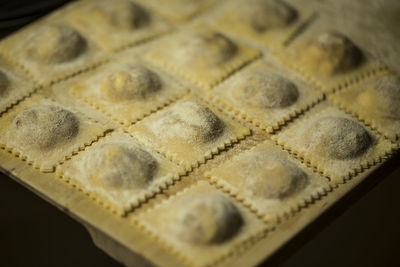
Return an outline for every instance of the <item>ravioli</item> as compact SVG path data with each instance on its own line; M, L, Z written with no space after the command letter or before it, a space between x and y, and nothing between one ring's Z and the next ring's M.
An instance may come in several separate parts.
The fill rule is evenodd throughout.
M158 112L136 124L130 127L129 131L135 137L145 144L164 154L172 160L186 167L191 167L196 166L204 161L220 150L241 139L250 133L249 129L239 124L239 123L224 116L209 105L204 104L193 96L187 96L171 106Z
M393 146L390 141L372 131L370 128L364 125L355 118L333 106L329 103L321 103L308 113L272 138L285 148L291 151L292 153L306 162L319 172L330 179L333 183L342 183L358 173L368 166L380 161L387 153L391 153Z
M212 20L218 28L250 39L255 42L269 49L275 49L285 45L301 31L302 27L308 23L313 19L313 15L311 11L307 10L298 10L286 2L281 0L233 0L226 3Z
M322 155L322 156L334 159L343 160L360 156L373 144L373 140L369 133L359 124L349 119L341 117L333 117L327 116L319 119L312 124L303 132L302 139L302 143L305 149L310 149L314 155Z
M124 0L115 0L111 6L107 0L97 1L89 10L89 17L93 19L92 23L99 24L103 27L108 27L117 29L130 30L134 30L146 26L147 23L149 23L149 16L147 12L140 6L130 1Z
M156 92L161 89L162 85L160 79L157 74L151 71L142 65L130 65L125 68L117 69L103 77L100 87L100 91L106 99L117 102L124 101L130 101L134 99L145 99L148 95Z
M156 236L158 242L171 248L175 253L179 253L184 260L189 259L188 262L194 261L198 265L204 266L212 263L221 257L223 257L235 251L236 245L248 241L265 232L266 225L253 214L248 209L208 183L207 181L202 180L190 185L183 190L158 203L158 204L133 217L133 221L150 234Z
M58 145L72 141L72 139L78 135L80 126L79 119L71 112L58 106L52 105L43 105L39 106L35 106L22 111L12 120L12 129L18 142L22 145L41 150L53 149Z
M387 68L382 63L367 52L363 50L349 37L336 29L332 29L317 19L315 19L303 33L296 36L284 46L272 51L283 64L300 74L305 80L318 88L325 93L331 93L349 86L360 82L366 78L378 75L380 73L385 72Z
M337 32L323 32L314 39L309 42L300 54L301 64L303 64L304 68L308 68L312 73L331 76L340 73L345 73L358 67L363 62L363 55L359 48L352 43L352 41L342 34Z
M254 196L269 199L283 199L289 197L303 188L307 183L307 176L302 170L292 163L279 155L265 151L259 151L253 153L247 157L243 158L238 164L241 171L247 175L247 185L243 184L244 181L238 181L239 176L231 178L237 184L241 184L241 186L247 186Z
M292 7L286 3L282 1L278 0L253 0L244 2L242 2L241 8L237 10L239 17L243 23L248 24L254 31L262 33L269 30L271 28L275 28L284 27L294 22L298 17L297 11Z
M380 117L395 120L400 120L400 76L389 75L391 76L383 76L379 78L372 82L373 86L367 86L367 89L358 96L357 101L359 103L360 107L368 110L372 113L377 113Z
M26 57L34 61L46 64L60 64L74 60L83 54L87 48L86 40L77 31L70 27L65 25L57 24L49 25L45 25L33 32L26 38L24 47Z
M75 157L61 165L57 170L57 174L64 180L73 185L88 195L98 203L106 207L119 215L124 215L175 182L186 170L150 149L144 146L134 138L128 134L121 131L116 131L101 139L92 145Z
M263 60L250 65L242 70L211 90L206 96L212 101L244 119L250 123L270 133L277 130L289 120L321 100L323 96L321 92L316 88L307 84L298 77L280 65L266 60Z
M96 148L96 151L90 154L85 158L84 163L87 168L84 174L91 184L107 188L118 189L118 188L127 189L143 189L150 185L157 170L158 164L151 154L140 148L129 143L117 142L109 142L111 143L106 143Z
M23 160L44 172L53 172L57 166L78 151L105 134L110 128L106 124L101 124L88 118L84 115L76 110L71 109L53 100L44 97L38 94L21 103L17 107L6 113L0 122L0 147L12 152L12 154L19 157Z
M182 97L188 90L166 75L144 63L136 60L131 60L129 56L127 58L110 64L103 65L85 80L72 86L70 92L73 96L83 100L95 108L98 109L121 124L129 125L140 120L180 97Z
M344 109L358 117L369 125L374 129L393 141L397 140L400 135L400 78L396 75L389 73L385 73L375 78L369 79L359 84L350 87L332 96L330 98Z
M234 196L246 205L269 224L277 223L285 218L285 214L297 212L301 209L305 202L311 201L326 193L330 189L328 179L314 173L299 161L289 155L271 140L267 140L262 143L244 152L234 156L233 158L206 172L205 175L213 184Z
M155 16L143 6L128 0L114 0L111 6L107 0L89 0L75 3L75 9L68 13L68 20L78 29L103 49L108 52L118 51L134 45L166 32L170 28L169 24Z
M20 68L24 75L40 86L47 86L67 79L78 73L82 72L99 64L105 60L105 55L100 53L99 47L93 42L91 38L69 21L67 16L56 13L35 22L7 38L0 45L0 53L15 66Z
M165 113L165 116L152 126L151 127L157 136L163 136L170 138L179 137L185 139L190 143L204 143L213 141L222 135L226 124L206 106L195 100L187 100L178 103Z
M289 80L277 74L265 71L251 71L242 76L235 84L235 88L232 95L239 101L242 101L249 105L255 105L261 108L283 108L291 105L296 102L299 96L298 90L295 84Z
M146 55L147 58L162 66L203 87L209 88L223 79L232 72L241 66L257 57L259 53L258 51L245 45L235 42L224 34L209 27L203 24L195 24L191 29L187 29L176 34L176 36L167 38L160 44L151 48Z
M243 223L243 221L240 212L230 200L219 194L201 194L186 197L182 199L178 206L180 210L176 217L175 222L172 227L172 231L174 231L181 240L195 244L202 245L206 245L222 243L226 241L236 234L240 229Z

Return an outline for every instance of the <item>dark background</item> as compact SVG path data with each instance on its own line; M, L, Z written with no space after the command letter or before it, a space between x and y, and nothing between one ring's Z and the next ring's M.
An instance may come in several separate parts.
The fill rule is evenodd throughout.
M384 179L378 175L374 180L384 180L354 204L354 199L349 199L339 208L332 212L328 218L333 223L312 228L322 229L318 234L306 232L299 242L290 249L290 257L285 253L277 254L269 264L288 267L299 266L400 266L399 250L400 232L399 202L400 174L400 161L398 156L391 164L399 170L392 170L389 176ZM94 246L85 228L63 213L4 175L0 174L0 266L120 266L119 264ZM0 38L14 31L23 25L37 19L68 0L45 0L35 1L18 0L8 1L0 0ZM311 239L309 243L303 244L305 239Z

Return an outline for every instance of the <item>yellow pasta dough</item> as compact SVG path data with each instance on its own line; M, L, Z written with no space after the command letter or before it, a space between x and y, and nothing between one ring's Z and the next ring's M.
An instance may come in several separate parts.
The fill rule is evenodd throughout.
M281 0L234 0L227 3L213 20L216 26L226 31L241 35L261 44L273 49L287 43L301 28L306 23L312 19L312 12L304 11L299 11L286 2Z
M196 244L216 244L221 243L229 239L239 231L243 223L243 221L240 212L230 200L220 194L201 194L184 198L177 205L181 210L177 215L174 225L177 236L184 241Z
M173 163L151 150L145 147L126 133L116 132L104 138L85 151L75 158L65 163L57 169L57 174L70 183L75 185L83 191L96 199L98 203L101 203L119 214L124 214L161 190L166 188L166 186L173 183L184 172L183 168Z
M148 39L160 34L168 30L169 25L138 4L128 0L114 0L111 6L108 0L92 1L88 1L75 3L75 7L68 14L69 21L81 31L87 35L87 37L92 39L101 47L107 51L114 51Z
M79 131L80 125L79 118L71 112L65 109L55 105L39 105L41 106L36 106L23 110L15 116L11 125L11 129L14 133L16 138L22 145L36 149L44 150L51 149L59 145L69 142L76 137Z
M321 173L329 177L332 182L339 183L345 181L358 172L367 167L381 161L387 154L391 154L394 146L391 142L373 132L349 115L327 103L323 103L309 113L304 117L272 138L284 147L310 164Z
M133 126L129 130L132 134L145 144L165 154L170 158L187 167L195 166L209 158L220 150L249 134L249 129L232 120L227 118L208 105L206 105L192 96L188 96L172 106L161 111L147 118Z
M105 113L109 116L122 124L129 124L134 123L165 105L184 95L188 91L166 75L138 61L128 60L123 60L115 64L105 65L94 71L87 81L72 86L71 91L72 95L81 99Z
M260 55L258 51L245 45L235 42L222 33L214 30L203 24L194 25L192 30L187 29L176 36L165 39L163 44L152 47L147 54L147 58L197 84L204 87L209 88L220 81L236 69Z
M288 120L317 102L322 98L322 93L315 88L306 84L294 74L283 74L288 71L281 66L265 61L255 63L244 69L239 73L234 75L209 92L208 97L213 100L218 104L230 110L235 114L239 114L243 118L261 128L271 132L275 131Z
M250 241L257 235L265 233L266 227L261 221L256 219L255 215L239 203L235 203L232 199L209 184L205 181L200 181L193 185L163 201L154 207L134 217L134 221L151 234L157 236L154 242L160 242L167 247L173 246L172 248L176 254L183 258L192 266L197 266L212 265L222 257L234 252L237 244L246 241Z
M286 65L296 71L311 83L326 93L330 93L358 82L369 76L373 76L381 72L386 70L386 67L371 55L365 51L360 49L349 37L338 31L330 28L323 24L318 23L318 18L306 32L293 40L286 46L273 51L274 54Z
M260 216L264 218L268 223L277 223L288 213L298 211L306 203L317 197L326 193L330 189L328 180L314 173L300 162L290 157L288 153L282 150L274 142L267 140L261 144L239 155L211 170L205 174L211 182L223 188L238 199L247 205Z
M336 32L324 32L312 39L300 54L301 63L304 68L308 68L312 73L331 76L340 73L344 73L357 67L362 63L363 55L361 51L347 37L340 33Z
M87 48L86 40L81 35L81 34L69 26L55 24L53 25L45 25L28 35L25 40L25 55L27 59L46 64L58 64L71 61L83 54Z
M109 128L105 125L92 121L79 112L73 111L63 106L56 102L37 95L20 105L15 109L5 115L5 117L1 122L1 129L0 144L1 148L11 151L15 155L26 161L30 164L44 172L52 172L58 164L62 162L76 152L97 139L105 133Z
M158 75L141 65L131 65L126 69L116 70L105 76L100 83L100 91L104 98L114 101L118 102L126 100L140 99L144 99L150 94L157 92L161 87L161 83L160 79Z

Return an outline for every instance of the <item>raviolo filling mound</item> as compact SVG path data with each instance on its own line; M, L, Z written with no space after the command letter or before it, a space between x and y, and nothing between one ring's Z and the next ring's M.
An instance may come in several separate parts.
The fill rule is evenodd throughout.
M400 76L385 76L377 79L373 86L369 86L358 96L357 100L361 107L370 112L375 113L384 118L396 120L400 119Z
M151 154L132 144L120 142L109 142L101 145L90 151L83 162L84 172L88 180L92 185L114 189L142 189L148 186L152 182L157 170L158 164L156 160Z
M305 67L310 68L313 72L324 75L332 75L349 71L359 66L363 60L363 53L345 36L337 32L326 32L321 34L315 39L309 42L300 56L302 63Z
M175 220L172 225L173 231L179 239L197 245L201 245L220 244L236 235L243 224L243 218L236 206L227 198L219 194L211 193L207 194L203 194L188 196L181 200L180 203Z
M48 105L43 105L29 108L22 111L16 116L12 122L12 131L16 138L21 144L39 149L53 149L58 145L66 143L75 137L79 131L79 119L71 112L58 106Z
M251 0L249 1L243 1L243 3L238 11L240 15L241 20L248 24L253 30L259 33L263 33L271 28L275 28L284 27L291 24L297 19L298 15L296 10L284 2L279 0Z
M32 60L48 64L54 63L52 64L64 63L72 60L84 53L87 47L87 44L85 40L77 31L70 27L65 25L46 25L31 33L25 43L26 57Z
M186 65L191 66L194 64L200 67L207 67L218 66L230 60L237 53L238 47L227 37L220 33L209 30L201 30L201 31L190 34L183 38L176 47L175 56L177 60L182 62Z
M0 97L5 96L8 90L10 83L10 81L7 76L4 72L0 70Z
M237 77L233 84L233 95L236 100L245 103L250 106L257 106L261 108L283 108L291 105L297 101L299 94L297 87L290 81L282 76L265 71L253 71L248 73L237 76Z
M248 188L254 196L269 199L283 199L292 195L305 187L308 182L307 174L291 162L280 156L267 151L255 151L245 157L242 157L240 163L239 163L241 175L232 178L236 186L243 188ZM247 179L242 179L244 175Z
M343 160L355 158L365 153L372 144L373 140L369 133L361 126L352 120L346 118L334 117L323 117L314 122L304 133L302 136L302 141L304 145L315 153L321 155L334 159Z
M145 67L141 65L130 65L115 71L103 77L100 83L100 91L104 97L112 101L120 101L138 99L143 99L162 88L161 80L158 75Z
M181 137L192 143L199 143L210 142L216 139L223 134L225 127L225 123L206 106L195 100L187 100L178 103L168 110L166 112L164 116L153 127L161 137L166 136L170 138Z
M101 0L103 1L98 1L90 11L92 16L93 22L94 23L102 25L114 27L119 29L128 30L132 30L140 28L148 24L150 19L148 13L140 6L127 0L113 0L111 4L109 0Z

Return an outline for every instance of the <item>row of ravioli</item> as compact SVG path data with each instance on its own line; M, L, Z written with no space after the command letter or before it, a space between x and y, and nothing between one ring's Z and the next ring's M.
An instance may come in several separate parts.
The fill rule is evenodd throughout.
M250 5L252 11L243 11L246 15L258 9L264 10L263 14L274 14L274 16L262 17L263 30L258 29L259 35L268 36L267 41L259 41L261 45L269 47L273 55L287 68L277 72L277 65L261 68L260 73L249 73L248 77L237 78L235 83L253 83L266 84L266 80L272 81L266 90L257 91L246 88L231 93L237 98L245 98L261 107L278 109L298 104L304 109L302 95L284 79L290 68L304 80L327 94L353 83L356 83L368 76L382 75L377 81L366 81L362 86L368 88L367 92L362 92L362 88L350 90L351 97L358 97L356 102L345 103L349 97L344 93L333 97L335 101L389 138L395 140L398 136L399 122L398 118L399 78L388 71L373 57L359 48L349 39L343 35L320 26L318 21L313 21L308 29L287 46L275 46L268 40L278 40L278 44L284 43L300 28L313 17L300 14L293 8L281 1L259 0ZM124 36L130 36L137 41L147 39L141 36L141 30L154 36L161 33L145 27L141 21L142 17L149 17L152 13L127 0L120 0L109 9L106 1L88 1L70 6L2 42L0 51L9 61L22 68L38 85L26 81L18 72L8 71L9 63L3 62L4 68L1 73L2 87L1 112L22 97L32 91L35 86L44 85L64 79L68 76L101 63L107 57L96 48L92 48L109 41L117 44L134 42L118 40ZM259 51L225 34L235 31L236 27L224 27L217 21L215 25L221 32L203 23L192 25L172 37L168 37L151 44L144 57L151 62L189 81L202 88L209 88L219 83L236 70L259 56ZM257 124L271 132L278 127L282 119L254 118ZM144 93L137 93L137 88L126 94L119 90L116 94L110 93L111 98L145 97ZM240 0L222 6L216 16L227 13L231 5L241 5ZM107 79L119 81L132 79L121 72ZM82 38L100 35L96 45L85 46L88 40ZM285 87L283 94L270 92L279 87ZM218 96L223 89L211 91L211 97ZM284 117L292 117L299 108L297 107ZM153 83L148 91L157 90L157 85ZM100 22L105 23L109 27L96 27ZM225 103L235 109L238 103ZM124 123L135 122L136 118L128 120L123 119ZM92 27L105 32L97 34ZM245 31L236 33L246 38ZM266 71L271 78L262 78ZM253 98L264 99L270 97L270 100L252 100ZM245 24L251 28L255 21ZM148 74L142 73L141 76L151 78ZM124 16L116 16L123 10ZM89 59L86 54L95 55ZM82 19L69 19L76 16ZM92 96L84 95L85 100ZM126 86L120 82L119 87ZM117 32L113 27L122 30ZM129 28L125 23L132 24ZM241 20L242 24L248 20Z
M10 151L44 171L53 171L57 167L57 175L88 192L102 203L106 202L121 213L127 212L176 181L188 170L251 134L248 127L238 121L241 117L252 125L273 133L282 128L273 138L281 146L335 182L341 182L360 171L383 160L392 152L394 145L374 129L395 140L400 128L392 125L398 120L398 110L399 82L395 75L384 73L329 95L330 99L371 125L372 129L323 99L323 92L333 92L350 75L360 75L359 67L368 62L348 39L337 33L324 34L306 50L296 50L295 44L276 50L277 61L258 60L214 87L226 77L258 56L256 50L204 25L194 25L195 29L180 33L182 38L166 38L165 43L154 43L144 63L128 61L111 62L95 69L90 79L80 82L69 89L72 96L97 108L123 125L125 130L108 131L113 127L95 121L78 111L38 94L23 101L11 109L0 119L1 129L0 146ZM240 242L266 228L241 202L268 221L284 211L288 212L296 209L329 190L328 180L311 171L273 142L267 141L205 174L210 182L230 194L229 196L204 181L188 188L140 216L139 223L169 242L178 250L195 256L192 249L209 251L203 246L212 244L215 257L228 252L234 242ZM160 66L205 89L207 98L226 111L231 111L236 119L196 96L187 94L185 88L152 65ZM305 54L301 57L295 56L304 67L317 66L316 73L311 80L303 70L286 63L290 57L284 48ZM335 81L334 86L325 89L319 85L330 84ZM45 47L40 55L45 54L53 48ZM204 260L204 254L198 253L198 261ZM46 64L53 64L52 60L45 60ZM347 96L354 95L356 102ZM3 80L8 81L8 76L3 75Z

